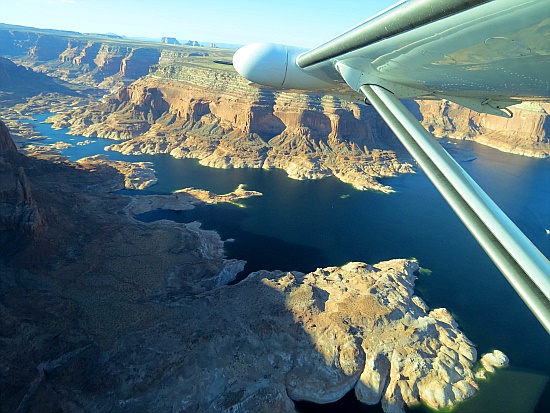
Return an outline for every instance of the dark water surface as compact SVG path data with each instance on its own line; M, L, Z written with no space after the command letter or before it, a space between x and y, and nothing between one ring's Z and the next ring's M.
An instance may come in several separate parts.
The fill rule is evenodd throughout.
M139 217L143 220L170 219L180 222L200 221L204 228L218 231L223 239L234 238L234 242L226 243L227 256L248 261L241 278L253 270L268 269L311 271L318 267L344 264L350 261L377 262L394 258L417 258L422 266L431 270L432 274L419 276L416 291L432 308L445 307L451 311L468 337L475 343L480 354L498 348L510 357L511 365L490 376L476 396L455 408L452 412L550 412L550 338L422 172L384 180L398 192L391 195L358 191L334 178L317 181L297 181L286 178L286 172L251 169L222 170L203 167L195 160L178 160L166 155L127 156L114 152L106 152L111 159L153 162L159 183L145 191L125 191L132 194L147 193L167 193L190 186L226 194L243 182L249 189L263 192L263 196L242 200L243 208L226 204L202 206L191 211L152 211ZM550 257L550 237L544 230L550 227L550 159L535 159L507 154L474 143L460 142L456 145L473 152L478 158L462 165L546 256ZM298 405L299 411L378 411L379 407L360 407L349 395L344 402L322 408L305 402ZM94 144L65 149L63 153L73 159L104 152L103 147L113 141L96 139ZM71 136L41 124L36 129L56 141L60 140L74 143L85 138ZM425 406L413 411L429 411ZM36 118L43 121L45 115Z

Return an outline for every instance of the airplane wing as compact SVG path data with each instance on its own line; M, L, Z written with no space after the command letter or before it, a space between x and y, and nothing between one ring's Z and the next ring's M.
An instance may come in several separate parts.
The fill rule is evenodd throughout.
M524 100L550 100L550 1L544 0L404 0L333 39L311 50L282 45L255 43L239 49L232 58L235 69L250 82L277 88L326 91L341 87L343 82L375 108L418 163L543 326L550 334L550 262L421 125L401 102L402 98L444 98L477 111L508 117L514 116L508 107Z

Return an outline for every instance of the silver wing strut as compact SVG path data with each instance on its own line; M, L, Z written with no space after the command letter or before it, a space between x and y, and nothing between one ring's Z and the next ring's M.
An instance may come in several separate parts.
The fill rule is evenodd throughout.
M550 335L550 262L531 242L492 200L406 108L393 93L379 86L373 85L363 85L359 89L382 117L410 153L489 256L547 331Z

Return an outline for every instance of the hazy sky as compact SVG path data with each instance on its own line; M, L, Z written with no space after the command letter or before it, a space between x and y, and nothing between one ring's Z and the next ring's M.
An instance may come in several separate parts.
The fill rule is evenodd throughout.
M109 32L132 37L142 37L159 38L164 36L175 37L181 40L194 40L209 42L244 44L258 41L280 43L308 47L313 47L337 35L398 1L396 0L282 0L273 1L265 0L101 0L0 0L0 22L28 26L86 32L105 33Z

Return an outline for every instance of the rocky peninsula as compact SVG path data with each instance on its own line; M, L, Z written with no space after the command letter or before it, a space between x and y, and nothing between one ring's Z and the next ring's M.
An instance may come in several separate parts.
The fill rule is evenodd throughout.
M187 188L176 191L175 190L175 194L186 193L203 202L209 204L223 203L223 202L235 204L240 205L236 202L240 199L245 199L254 196L261 196L262 192L246 190L244 184L240 184L235 190L227 194L219 195L213 193L209 191L199 189L191 188Z
M157 180L151 162L135 162L117 161L109 160L105 155L96 155L83 158L76 161L81 165L92 172L99 168L114 168L124 176L124 184L123 188L128 189L144 189L152 185L156 184Z

